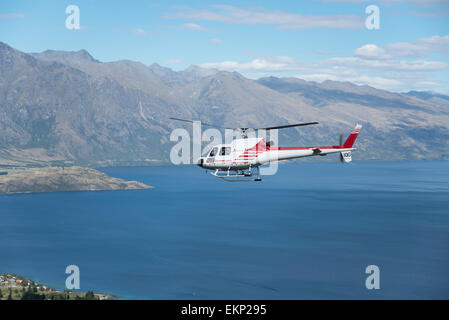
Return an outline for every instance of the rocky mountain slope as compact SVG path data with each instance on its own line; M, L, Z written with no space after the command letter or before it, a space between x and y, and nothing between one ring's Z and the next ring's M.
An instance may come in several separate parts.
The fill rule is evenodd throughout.
M322 83L310 82L294 78L278 78L272 77L255 80L247 79L238 73L193 67L177 72L155 64L148 66L141 63L126 60L102 63L83 50L75 52L51 51L27 54L0 42L0 164L44 164L58 162L100 164L169 162L170 149L174 143L169 141L170 131L179 126L189 128L183 124L170 121L169 117L197 119L226 126L264 126L305 121L319 121L320 125L306 128L282 130L279 136L281 145L316 145L337 143L339 133L347 134L358 121L364 126L356 146L362 151L354 155L354 159L449 159L449 96L426 92L395 93L345 82L326 81Z

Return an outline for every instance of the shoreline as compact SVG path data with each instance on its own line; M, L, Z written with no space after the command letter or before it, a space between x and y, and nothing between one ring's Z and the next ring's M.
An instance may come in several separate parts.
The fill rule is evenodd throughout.
M91 291L84 292L68 290L60 291L51 287L12 273L0 273L0 300L114 300L118 297L110 294L99 293Z

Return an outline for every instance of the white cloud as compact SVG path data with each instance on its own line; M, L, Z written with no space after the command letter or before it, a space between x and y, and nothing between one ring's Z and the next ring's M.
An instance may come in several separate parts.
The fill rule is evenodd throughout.
M361 72L355 67L342 66L339 62L332 63L330 60L307 64L296 62L292 64L282 63L278 63L261 59L255 59L247 63L240 63L233 61L229 61L209 63L202 64L201 67L232 71L237 71L257 78L261 76L271 75L294 74L299 78L310 81L314 81L321 82L326 80L343 81L349 81L361 85L369 85L378 88L390 90L399 89L406 84L401 80L384 77L379 75L371 74L373 72Z
M443 4L449 4L449 0L381 0L380 2L387 5L392 4L404 3L422 5L427 6L431 6ZM354 3L373 2L370 0L323 0L323 2L345 3Z
M420 39L410 42L403 42L389 43L381 47L374 44L368 44L356 49L353 55L365 59L387 59L403 57L415 58L420 57L425 57L433 53L449 53L449 36L445 36L433 35L435 36Z
M364 75L351 77L340 76L333 74L327 74L323 73L321 74L309 74L299 75L298 77L305 80L318 82L322 82L327 80L340 81L348 81L360 85L368 85L377 88L389 90L397 88L401 88L404 84L403 82L398 80L381 77L376 76L372 77Z
M367 44L355 50L354 55L362 58L371 59L384 59L391 58L391 56L387 55L385 50L381 48L374 44Z
M0 12L0 19L13 19L24 18L25 16L25 14L21 13L9 13L1 14Z
M183 24L182 28L184 29L196 31L208 31L208 29L197 24L193 23L185 23L187 24Z
M405 11L397 12L389 14L389 16L394 16L392 17L399 16L411 16L425 18L438 18L442 17L447 16L449 15L449 12L448 12L444 10L439 10L425 11L421 10L419 11Z
M337 57L313 63L300 63L296 60L288 62L285 59L283 63L278 60L256 59L246 63L241 63L234 61L212 62L202 64L201 66L207 68L213 68L230 71L247 72L266 72L279 71L290 72L305 71L309 72L318 69L330 69L336 72L342 72L347 68L367 71L372 70L381 70L390 71L394 70L401 71L434 71L449 68L447 63L436 61L418 60L414 61L396 60L385 60L365 59L357 57Z
M292 64L293 63L295 63L295 59L287 56L277 56L273 57L276 62Z
M397 70L416 71L432 71L444 69L448 69L449 65L446 63L438 61L418 60L413 61L392 59L390 60L385 60L365 59L357 57L337 57L326 60L322 62L325 65L336 65L369 69Z
M135 29L134 28L133 33L139 35L145 35L149 33L143 29Z
M435 73L449 69L449 64L443 61L424 59L412 59L394 55L392 50L372 44L367 44L355 50L352 56L340 57L335 57L314 62L303 62L290 57L268 55L264 58L259 57L248 62L243 63L235 61L210 62L202 64L201 67L240 72L250 77L257 78L268 75L287 76L296 76L305 80L320 81L328 80L349 81L359 84L364 84L389 90L431 89L438 87L442 88L442 84L435 80ZM435 36L428 38L420 39L414 42L427 46L427 51L441 49L441 44L446 42L446 37Z
M362 16L352 15L324 15L320 16L304 15L286 12L261 9L245 9L234 6L226 5L214 5L208 10L201 10L183 7L177 12L166 16L167 18L176 19L190 19L208 21L214 21L235 24L260 25L270 25L275 26L279 29L305 29L318 28L341 29L361 29L365 26Z
M436 88L441 87L441 84L438 83L434 81L418 81L414 84L416 84L416 87Z
M437 52L444 52L449 53L449 36L443 36L436 35L426 38L422 38L412 42L404 42L390 43L384 46L385 50L392 55L399 57L422 57L426 56L430 53Z
M210 39L210 42L214 43L219 44L223 43L223 40L217 38L214 38Z
M213 62L201 64L200 66L206 68L213 68L223 70L245 72L250 72L259 71L263 72L272 71L280 71L284 70L287 66L286 64L270 62L264 59L255 59L248 63L240 63L233 61Z

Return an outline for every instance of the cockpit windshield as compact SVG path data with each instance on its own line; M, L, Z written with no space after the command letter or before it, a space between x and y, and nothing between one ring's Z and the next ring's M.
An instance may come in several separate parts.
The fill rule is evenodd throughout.
M229 147L222 147L221 150L220 155L222 156L226 156L230 155L231 151L231 148Z
M215 157L217 155L218 151L218 147L215 147L210 151L209 156L210 157Z
M229 146L218 146L214 147L207 153L206 154L207 157L226 156L229 156L231 153L231 147Z

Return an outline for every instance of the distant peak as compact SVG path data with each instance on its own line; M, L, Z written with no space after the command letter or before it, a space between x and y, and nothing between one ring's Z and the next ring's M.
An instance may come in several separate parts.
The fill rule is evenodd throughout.
M183 73L188 74L194 75L198 77L204 77L216 74L220 72L219 70L212 68L204 68L197 65L191 65L183 71Z
M84 49L82 49L76 52L76 54L80 57L82 57L87 60L93 61L97 61L98 60L94 59L90 53Z
M430 94L434 94L432 95L438 94L437 92L430 90L421 91L415 90L411 90L405 93L406 94L423 94L421 93Z
M9 51L15 50L12 47L3 42L0 42L0 50L4 51L8 50Z
M280 79L280 78L273 76L267 76L269 77L260 78L260 80L265 79L269 80L273 80Z
M39 59L50 61L56 61L63 62L67 61L72 62L83 62L87 61L92 62L100 62L91 56L89 52L83 49L76 51L70 51L50 50L46 50L40 53L30 53L34 56Z
M149 67L152 71L157 73L162 72L166 73L169 72L174 72L173 70L167 67L161 66L161 65L157 63L154 63L149 66Z
M434 91L428 90L430 91L422 91L412 90L410 91L402 94L404 94L410 96L411 96L425 100L427 100L433 98L441 98L447 100L449 100L449 96L444 94L439 93Z
M201 70L202 68L196 65L191 65L184 70L184 71L189 72Z
M151 68L156 68L161 67L158 63L154 63L149 66Z
M150 65L149 68L152 72L158 75L163 75L170 74L174 72L172 69L165 67L162 66L157 63L154 63Z

